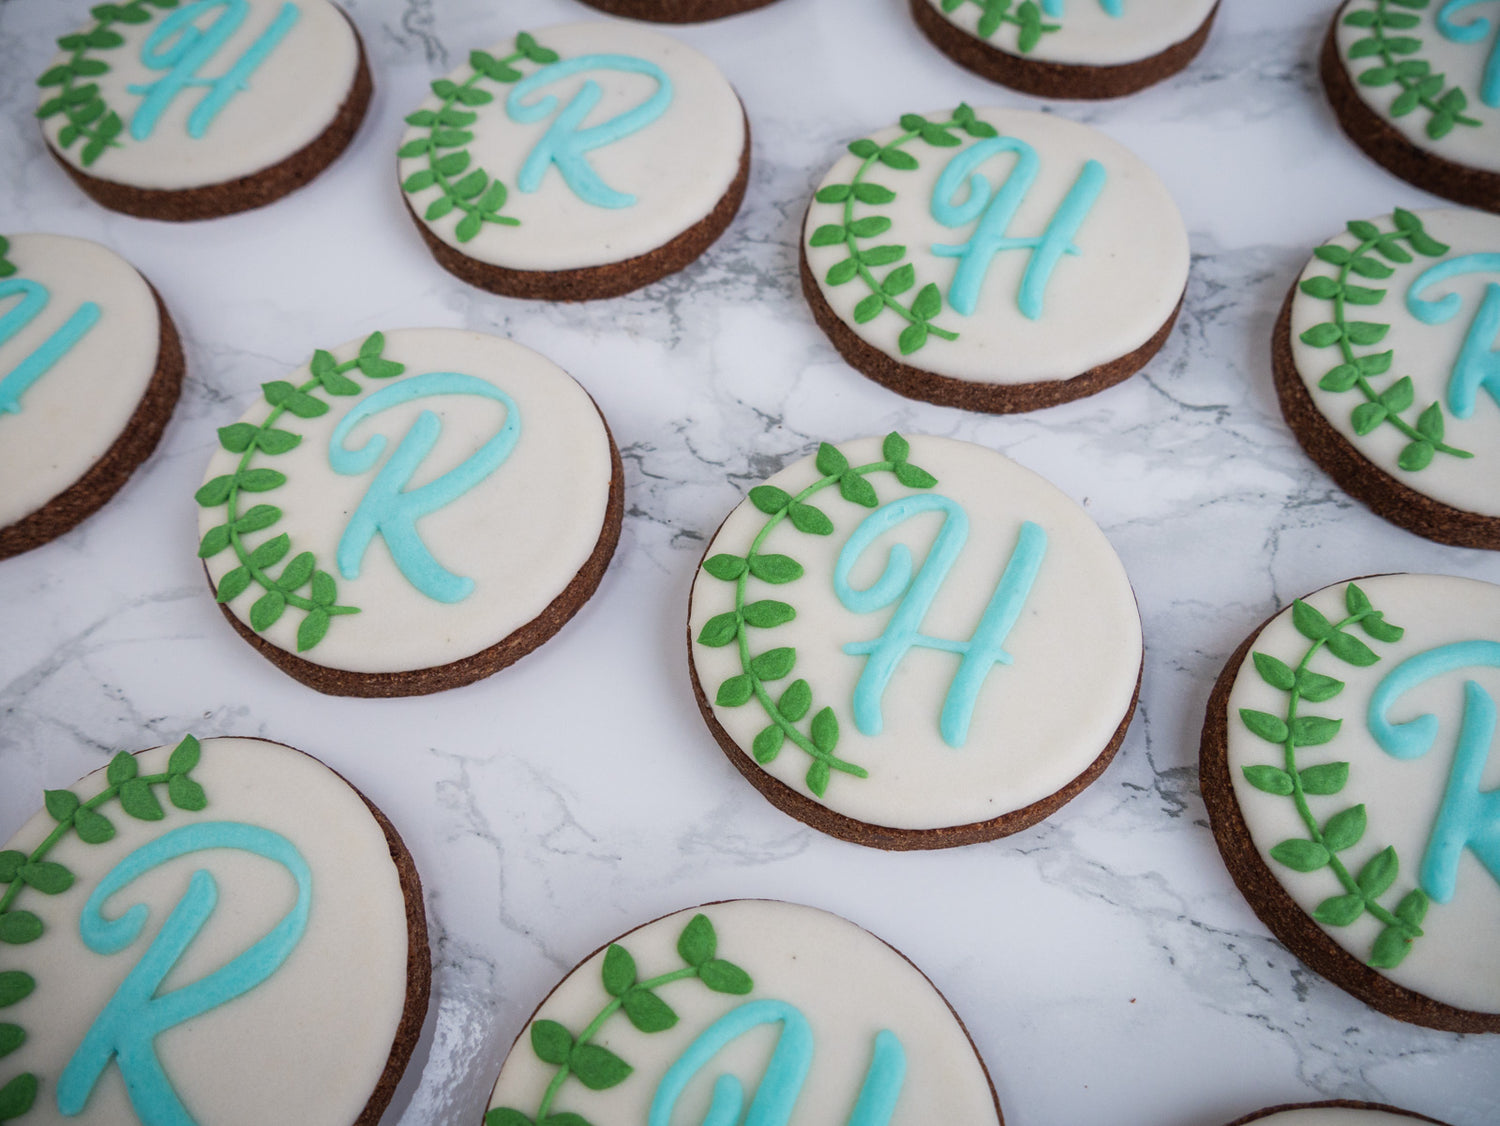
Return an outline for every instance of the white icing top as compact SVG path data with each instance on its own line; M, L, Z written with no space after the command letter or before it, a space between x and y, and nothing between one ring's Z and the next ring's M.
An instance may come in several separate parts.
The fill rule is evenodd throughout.
M258 739L206 739L200 763L190 774L206 791L208 807L193 814L170 805L164 784L152 787L167 815L160 821L136 821L113 800L98 809L117 829L113 841L90 846L69 832L45 857L70 869L77 879L68 891L50 896L26 889L14 905L41 917L45 931L34 943L0 948L0 969L27 971L37 983L30 997L5 1010L5 1019L25 1029L26 1042L3 1062L6 1077L30 1070L42 1081L36 1103L23 1120L29 1126L63 1122L99 1126L135 1122L118 1066L108 1065L79 1117L61 1117L57 1103L58 1076L111 996L138 961L184 895L193 872L206 869L217 883L218 905L161 985L163 994L183 988L224 966L276 927L296 902L296 881L281 864L237 849L209 849L171 860L135 879L103 903L104 918L117 919L137 903L150 909L141 937L114 955L95 954L82 942L79 919L94 888L129 852L182 826L211 821L243 822L279 833L303 856L311 872L312 904L305 932L284 962L257 987L155 1037L154 1046L172 1087L197 1121L225 1126L296 1122L305 1126L347 1126L358 1117L385 1068L406 1003L408 943L404 896L383 832L359 796L327 767L289 748ZM39 811L4 847L30 851L57 825L52 816ZM141 775L165 771L172 747L161 747L138 756ZM71 788L88 800L108 786L101 770Z
M288 482L268 492L239 494L239 513L256 504L274 504L285 513L280 523L243 536L247 550L288 532L292 551L270 570L276 575L298 552L313 551L319 568L336 578L339 604L359 606L361 613L334 617L325 639L299 656L330 668L375 673L424 669L456 661L490 647L539 616L591 556L604 526L612 470L611 449L601 417L587 393L551 361L511 341L456 329L403 329L386 334L383 358L407 365L400 377L371 379L351 370L360 395L317 395L333 409L312 420L283 415L275 426L303 436L299 445L286 454L253 456L249 468L275 468ZM430 411L442 424L435 446L410 479L408 493L444 476L469 460L507 424L508 408L500 401L471 393L430 394L359 421L343 443L344 450L373 449L374 435L386 435L381 453L364 473L343 476L330 466L330 441L340 421L374 392L431 373L457 373L485 381L509 395L520 409L520 435L508 457L466 493L415 521L417 533L441 566L476 585L460 602L440 602L419 590L397 566L381 533L371 539L357 578L345 577L335 560L347 524L420 415ZM303 612L291 608L262 636L295 654ZM235 472L242 456L220 448L210 462L205 479ZM214 584L240 563L230 549L206 560ZM229 605L246 623L263 589L254 585ZM226 508L200 508L200 532L225 522ZM260 398L243 419L259 426L271 409ZM361 340L332 350L341 363L357 356ZM311 378L306 365L286 378L299 388Z
M1333 795L1306 798L1319 826L1347 808L1363 803L1369 817L1363 838L1338 856L1353 876L1387 845L1395 849L1400 866L1395 882L1378 901L1390 911L1416 886L1428 842L1448 781L1464 706L1464 682L1475 681L1493 696L1500 697L1500 669L1468 666L1436 677L1399 695L1389 711L1389 721L1398 724L1431 713L1441 721L1434 745L1423 757L1403 760L1385 752L1372 734L1366 719L1377 687L1402 661L1441 645L1474 639L1500 643L1500 587L1474 580L1444 576L1399 574L1360 579L1357 584L1389 622L1406 630L1400 642L1386 643L1367 637L1357 625L1349 629L1381 657L1377 663L1361 669L1321 649L1307 665L1312 671L1344 681L1347 687L1324 703L1299 702L1298 714L1343 719L1332 742L1298 749L1296 768L1341 761L1350 763L1346 788ZM1449 1005L1473 1011L1500 1013L1500 885L1467 848L1460 857L1456 891L1450 903L1432 902L1421 924L1423 933L1397 968L1379 971L1395 983ZM1234 792L1258 851L1291 897L1308 913L1345 890L1330 867L1300 874L1267 855L1279 841L1309 836L1291 797L1261 792L1246 781L1241 768L1252 765L1284 766L1283 749L1253 734L1239 719L1242 707L1285 717L1290 696L1265 682L1247 658L1236 679L1228 703L1228 761ZM1294 629L1290 607L1265 627L1252 648L1296 668L1313 643ZM1367 912L1348 926L1322 928L1359 962L1366 962L1383 924ZM1345 583L1337 583L1304 599L1335 624L1346 617ZM1500 755L1490 755L1479 786L1482 792L1500 787Z
M1043 34L1034 49L1022 55L1017 48L1019 25L1007 21L984 43L996 49L1031 61L1109 67L1148 59L1191 37L1211 14L1218 0L1123 0L1121 16L1111 16L1098 0L1066 0L1060 19L1043 14L1044 25L1060 25L1060 31ZM933 9L953 25L978 38L978 24L985 11L981 4L965 0L950 13L942 13L942 0L927 0Z
M991 260L973 313L965 317L946 304L931 324L959 334L955 342L931 335L920 350L901 356L898 338L909 322L890 308L863 324L855 323L855 307L872 292L860 277L833 287L826 279L830 269L850 256L845 242L816 248L807 243L820 226L845 223L844 203L811 203L803 238L808 262L824 298L852 332L904 364L961 380L1000 385L1066 379L1135 351L1163 326L1184 292L1190 247L1178 209L1157 175L1119 143L1092 128L1052 115L1018 110L978 109L977 117L1035 148L1041 164L1007 231L1012 238L1041 236L1090 160L1101 162L1107 179L1072 241L1081 253L1063 255L1046 286L1040 318L1022 315L1017 299L1033 254L1025 249L1001 250ZM955 127L963 147L937 147L917 137L901 147L921 165L907 172L874 161L863 179L897 193L889 204L853 203L852 218L887 217L893 225L882 234L856 240L861 251L895 243L909 252L900 264L870 268L880 282L909 262L916 267L916 284L898 297L909 308L923 286L935 282L946 298L960 260L932 253L933 244L956 246L973 237L983 218L956 229L941 225L932 214L933 192L946 165L977 142ZM975 173L997 191L1018 163L1014 154L1002 153L985 161ZM835 163L819 186L849 184L865 160L848 152ZM883 146L906 131L896 125L870 135ZM925 114L930 122L948 121L951 110Z
M814 1044L811 1066L796 1105L794 1122L841 1123L848 1120L871 1060L875 1035L887 1029L900 1040L907 1067L890 1126L946 1122L977 1126L1000 1121L984 1066L943 998L917 968L881 940L844 919L816 909L772 901L737 900L681 911L629 933L616 940L634 959L640 981L685 967L676 943L688 921L701 912L711 920L717 939L716 955L748 972L755 988L745 996L712 992L699 980L685 979L658 987L659 996L680 1018L674 1027L647 1035L635 1030L622 1012L611 1015L591 1042L611 1050L635 1069L627 1079L607 1091L591 1092L573 1077L563 1083L550 1111L579 1113L596 1126L644 1124L663 1074L710 1024L747 1002L774 1000L795 1006L810 1023ZM672 1122L703 1122L714 1082L722 1075L733 1075L742 1083L747 1104L755 1098L781 1026L769 1025L754 1029L713 1056L684 1090ZM576 1036L611 1000L601 983L602 950L570 973L545 1000L535 1017L559 1022ZM543 1063L533 1051L528 1025L508 1055L488 1105L511 1107L533 1116L557 1067Z
M1415 388L1415 403L1400 416L1413 427L1427 406L1437 401L1443 409L1445 443L1473 454L1469 460L1438 452L1427 467L1413 473L1399 468L1397 459L1412 439L1387 422L1362 437L1355 434L1352 413L1367 398L1357 389L1340 392L1322 390L1317 383L1345 359L1339 346L1314 348L1300 340L1302 332L1333 318L1334 303L1298 291L1291 311L1291 344L1294 363L1320 413L1367 458L1403 484L1448 505L1474 513L1500 516L1500 496L1493 487L1500 470L1500 404L1480 389L1470 419L1456 419L1448 406L1448 389L1453 367L1488 287L1500 279L1495 271L1464 274L1423 287L1418 296L1431 302L1452 293L1461 297L1460 311L1445 323L1429 326L1410 313L1407 303L1408 290L1419 276L1438 263L1474 253L1500 254L1500 217L1473 210L1441 209L1416 212L1428 234L1451 248L1446 256L1430 257L1414 252L1410 264L1397 264L1372 251L1369 256L1395 271L1381 280L1350 274L1349 281L1362 287L1386 289L1386 296L1378 305L1346 305L1346 318L1391 325L1389 332L1375 345L1350 345L1359 357L1393 350L1391 370L1368 380L1378 394L1408 375ZM1314 257L1298 281L1314 277L1337 278L1341 267ZM1346 231L1329 242L1350 250L1361 241ZM1382 233L1396 229L1389 215L1372 220Z
M1411 1126L1414 1119L1408 1115L1376 1110L1329 1106L1312 1106L1284 1111L1253 1120L1265 1126Z
M1477 126L1458 124L1444 137L1434 140L1426 131L1433 114L1421 106L1401 116L1392 117L1390 108L1405 88L1399 82L1371 86L1359 82L1360 75L1387 65L1379 54L1350 60L1349 53L1354 44L1372 38L1372 29L1347 25L1344 17L1355 11L1376 11L1380 0L1350 0L1336 15L1336 44L1356 95L1389 125L1417 147L1455 163L1492 172L1500 172L1500 145L1495 141L1500 125L1500 108L1485 104L1481 97L1482 78L1495 41L1495 11L1487 4L1457 13L1457 24L1490 23L1490 32L1473 43L1452 42L1438 28L1436 20L1446 0L1434 0L1423 12L1387 5L1389 12L1418 18L1418 26L1408 29L1388 28L1387 36L1420 39L1419 51L1392 56L1398 64L1422 59L1430 64L1430 74L1444 76L1447 82L1432 100L1437 102L1451 88L1461 89L1468 103L1461 113L1481 123Z
M89 49L84 57L108 64L107 74L76 79L74 84L97 83L100 97L124 122L116 143L89 165L82 162L86 139L63 147L59 135L68 122L66 114L51 115L41 123L50 146L68 163L94 177L139 188L178 190L217 184L249 176L282 162L321 135L332 123L355 82L360 52L355 32L343 13L327 0L245 0L249 11L216 53L196 72L200 78L213 79L229 73L273 26L287 7L296 10L296 19L196 140L188 132L189 117L211 93L192 85L172 99L145 140L131 136L132 122L146 98L129 87L152 85L171 73L171 67L148 68L142 61L143 46L174 12L147 7L153 19L140 25L114 21L108 30L124 38L123 46ZM216 3L192 19L193 26L206 34L222 19L228 27L234 10ZM40 89L39 104L46 104L63 88L51 86ZM48 68L70 61L73 51L61 51ZM177 36L157 45L157 51L170 51Z
M736 178L746 141L743 110L733 89L711 60L686 44L648 28L621 22L550 26L534 31L536 42L561 55L560 65L587 55L627 55L659 67L670 79L670 101L660 115L619 139L584 151L582 159L608 188L636 199L630 206L608 207L586 202L570 188L557 164L548 164L535 191L522 190L517 181L523 164L571 106L587 104L580 94L588 85L599 89L599 101L572 128L585 132L646 104L661 88L655 76L593 66L525 92L519 100L523 107L538 107L553 97L559 109L527 122L513 119L506 106L516 84L480 77L475 86L494 98L480 107L455 107L479 115L466 129L474 135L466 147L438 150L437 157L467 150L472 159L457 180L479 168L506 185L509 194L499 213L520 221L516 226L485 222L478 236L462 243L456 235L462 209L425 224L435 235L470 258L510 269L543 271L583 268L618 262L653 251L707 217ZM528 77L543 69L541 64L517 58L513 39L490 46L489 53ZM419 218L444 194L434 185L406 196ZM399 160L400 182L429 167L428 155ZM447 76L462 86L476 73L467 62ZM410 126L402 144L428 137L432 128ZM437 112L444 101L433 93L417 108Z
M1134 697L1142 653L1140 621L1129 581L1109 542L1079 506L1047 481L985 447L943 438L913 437L909 461L938 478L932 490L906 488L885 470L867 476L882 504L908 496L938 494L959 502L969 517L968 539L919 629L928 636L962 642L973 635L1018 542L1023 520L1038 523L1047 536L1046 553L1017 620L1002 644L1015 663L991 667L981 687L966 741L957 749L944 741L938 724L960 658L929 648L914 648L901 663L883 697L883 731L878 737L861 733L852 714L852 698L868 658L846 654L841 646L880 637L896 609L856 615L841 603L834 589L835 565L850 535L873 510L844 500L835 485L809 500L832 520L836 531L826 536L801 533L784 519L758 548L762 554L785 553L806 568L802 577L780 586L750 578L745 601L780 599L795 608L796 619L774 628L748 630L751 656L780 646L796 647L796 668L767 688L778 697L796 677L810 682L813 698L810 716L831 705L840 725L836 756L869 770L865 780L835 771L822 802L831 810L870 824L908 829L961 826L994 818L1050 796L1083 772L1109 743ZM710 617L733 609L735 585L700 570L694 584L689 624L696 675L711 702L723 681L743 671L735 645L712 649L696 640ZM916 571L930 555L944 515L933 510L913 517L869 545L850 574L850 586L861 591L879 577L892 543L908 544ZM706 553L744 556L769 517L747 500L731 512ZM714 716L747 753L768 721L767 712L754 699L741 707L714 706ZM810 756L789 741L765 770L806 796ZM767 481L796 495L821 477L810 458L802 458ZM868 438L839 447L854 467L882 460L882 441Z
M158 363L160 323L156 301L147 283L124 259L97 243L59 235L23 234L12 236L6 257L18 268L1 286L23 279L44 285L49 298L38 314L9 339L0 339L0 381L12 374L90 301L99 308L98 320L19 397L19 412L0 410L0 528L34 512L78 480L111 447L137 409ZM24 299L16 294L0 300L0 318L18 309Z

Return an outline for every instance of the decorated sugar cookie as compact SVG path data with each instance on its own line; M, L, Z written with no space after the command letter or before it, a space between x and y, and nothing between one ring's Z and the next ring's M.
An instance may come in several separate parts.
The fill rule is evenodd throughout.
M363 118L372 90L361 42L350 21L329 0L130 0L93 6L90 22L58 40L60 51L40 77L39 117L49 150L77 185L104 206L136 216L167 220L210 218L263 206L306 184L345 149Z
M197 739L117 757L72 787L46 792L45 806L0 849L0 1119L12 1126L166 1124L345 1126L379 1121L415 1045L428 1003L430 965L420 883L408 852L389 822L334 772L297 750L256 739Z
M184 361L176 329L151 285L123 259L97 243L59 235L17 234L0 238L0 483L0 559L38 546L66 532L106 503L155 448L178 398Z
M511 296L557 301L619 296L686 267L722 233L737 212L748 179L749 137L744 112L731 86L710 60L677 40L636 25L614 22L552 26L471 52L466 63L433 85L430 97L411 115L399 154L399 176L408 209L439 264L470 284Z
M219 445L196 497L200 512L200 556L226 617L265 657L302 682L332 695L411 696L469 683L510 664L556 633L596 589L617 542L623 513L623 477L613 441L589 394L550 361L511 341L458 330L405 328L315 353L307 367L263 386L263 395L238 423L219 429Z
M993 81L1038 96L1060 98L1110 98L1132 93L1162 80L1185 68L1203 47L1219 3L1213 0L911 0L912 15L927 37L954 61Z
M834 836L888 849L937 848L989 839L1023 829L1056 810L1101 773L1120 744L1133 712L1142 660L1140 623L1130 584L1108 541L1080 507L1049 483L989 449L952 439L892 435L821 448L755 487L715 534L693 586L689 621L691 673L703 718L732 763L777 807Z
M1346 232L1319 247L1288 295L1274 334L1273 367L1283 413L1306 450L1345 490L1394 523L1443 543L1500 549L1500 498L1493 487L1500 469L1500 360L1493 351L1500 334L1500 218L1477 211L1447 210L1409 212L1398 208L1391 216L1349 222Z
M678 912L631 931L581 963L543 1001L505 1059L483 1126L697 1122L788 1125L794 1122L845 1123L849 1126L913 1126L936 1122L999 1126L1002 1114L985 1068L957 1015L918 968L881 940L837 915L782 902L735 900Z
M1323 84L1343 130L1366 154L1396 175L1428 191L1466 205L1500 212L1500 39L1500 19L1492 6L1480 0L1346 0L1335 14L1320 55Z
M1209 703L1202 743L1203 793L1221 852L1235 881L1261 919L1309 966L1381 1011L1409 1022L1455 1031L1500 1031L1500 813L1495 796L1500 764L1489 761L1500 685L1500 588L1477 580L1397 573L1335 584L1300 599L1264 624L1229 661Z
M1413 1121L1443 1124L1426 1116L1380 1104L1342 1100L1302 1104L1288 1104L1269 1108L1233 1121L1229 1126L1248 1126L1252 1123L1259 1123L1265 1126L1412 1126Z
M715 19L766 6L775 0L582 0L592 7L616 15L636 19L670 23L689 23Z
M1128 150L1093 129L1055 116L1014 110L978 110L962 105L950 112L904 115L899 124L853 142L825 176L807 213L802 248L802 286L818 323L848 362L864 374L909 397L978 411L1011 412L1050 406L1097 392L1124 379L1144 365L1166 340L1185 290L1189 257L1188 239L1176 206L1158 178Z

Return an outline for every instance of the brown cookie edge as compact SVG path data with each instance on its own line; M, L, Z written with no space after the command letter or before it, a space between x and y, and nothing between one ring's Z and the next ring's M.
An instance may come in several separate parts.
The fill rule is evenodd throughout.
M526 1019L500 1063L501 1070L543 1008L558 989L586 963L614 944L622 942L639 931L687 910L702 910L720 905L741 902L767 902L807 908L835 916L866 933L899 956L919 974L942 1000L965 1036L989 1086L997 1119L997 1126L1004 1126L1004 1120L993 1078L966 1025L950 1001L926 973L899 949L886 940L840 914L820 908L787 900L748 897L744 899L714 900L691 907L670 911L632 928L580 958L545 995ZM494 1082L486 1102L493 1098Z
M541 301L577 302L620 297L681 271L702 256L727 229L739 211L747 189L751 154L751 126L741 104L745 139L736 176L707 216L652 251L621 261L597 266L550 271L509 269L468 257L435 235L413 209L408 194L397 184L405 209L437 263L465 283L502 296Z
M158 445L179 398L185 365L180 335L158 291L143 277L155 301L159 318L159 340L156 366L136 409L105 453L75 482L35 511L0 529L0 560L29 551L63 535L105 505L124 485L137 468L146 461Z
M750 11L769 5L775 0L580 0L586 5L617 16L661 23L676 24L704 22Z
M799 266L803 292L817 324L847 363L866 377L907 398L983 413L1001 414L1026 412L1050 407L1093 395L1121 382L1139 370L1161 349L1171 332L1186 297L1186 287L1169 317L1144 344L1127 354L1066 379L1009 384L980 383L945 376L903 363L859 337L835 312L822 293L807 259L805 237L800 235ZM805 231L806 215L798 231Z
M389 698L424 695L464 686L490 676L535 650L559 632L597 590L618 544L624 516L624 477L621 456L606 419L599 413L611 451L612 472L603 526L593 551L566 586L538 616L493 645L467 657L440 666L389 673L358 673L313 663L269 642L239 619L227 605L215 602L224 617L241 637L271 663L296 680L326 695L372 698ZM209 578L209 595L214 596L215 586Z
M1334 1108L1376 1111L1442 1126L1446 1124L1422 1114L1383 1104L1360 1101L1339 1099L1307 1103L1288 1103L1266 1108L1230 1122L1226 1126L1245 1126L1280 1113L1296 1110Z
M1397 177L1424 190L1462 204L1500 213L1500 175L1457 163L1416 146L1359 98L1337 48L1335 32L1351 0L1345 0L1331 21L1320 52L1319 69L1322 84L1340 128L1348 138L1370 158Z
M1322 416L1296 368L1291 347L1291 309L1298 291L1298 282L1294 280L1283 302L1273 333L1271 356L1273 378L1283 418L1309 457L1343 490L1385 520L1431 540L1452 546L1500 550L1500 518L1461 510L1420 493L1369 460Z
M961 66L989 80L1039 98L1102 100L1132 94L1166 79L1186 68L1204 45L1220 6L1216 3L1199 27L1187 38L1146 59L1118 65L1093 66L1042 61L1004 52L948 22L924 0L910 0L910 9L916 24L934 46Z
M359 60L354 82L334 119L324 132L281 162L244 177L189 189L148 189L95 177L74 166L55 150L44 132L47 151L81 190L105 208L136 217L168 221L191 221L216 218L264 207L308 184L343 153L351 142L366 114L374 88L363 41L353 21L339 8L355 39Z
M1056 792L1031 804L980 822L924 829L905 829L868 823L834 811L763 770L717 720L696 669L691 621L692 600L707 557L723 525L722 520L705 548L689 591L686 636L689 674L699 712L717 744L738 772L776 808L821 832L847 842L892 851L934 850L984 842L1011 835L1040 822L1077 796L1104 772L1123 743L1138 703L1144 668L1144 649L1132 698L1116 731L1098 756L1076 777Z
M1284 607L1269 615L1231 655L1207 702L1200 744L1200 790L1219 851L1234 883L1254 913L1281 944L1311 969L1374 1009L1395 1019L1443 1031L1467 1033L1500 1032L1500 1014L1480 1013L1451 1006L1396 984L1341 947L1293 900L1256 849L1233 789L1227 753L1229 695L1239 672L1266 626L1284 611Z

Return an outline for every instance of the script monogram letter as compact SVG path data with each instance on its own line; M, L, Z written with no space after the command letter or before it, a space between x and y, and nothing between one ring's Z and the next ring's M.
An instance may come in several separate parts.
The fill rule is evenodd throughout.
M118 953L136 941L149 917L149 908L138 903L116 919L105 919L101 909L108 900L140 876L175 858L211 849L230 849L252 853L282 865L297 883L297 902L273 929L237 957L201 979L165 994L159 988L212 914L219 894L213 876L203 868L194 872L185 893L153 941L97 1017L59 1077L56 1094L59 1111L68 1117L79 1115L110 1061L119 1067L134 1110L145 1126L194 1126L194 1121L180 1100L154 1049L154 1037L259 986L281 966L305 932L311 901L311 873L303 857L284 836L256 826L231 822L206 822L178 828L132 852L104 877L87 901L80 919L80 935L89 949L104 956Z
M434 412L423 410L370 486L341 537L336 558L344 578L358 578L365 553L375 535L380 533L402 574L426 596L445 603L460 602L474 590L474 580L451 573L434 558L415 527L416 520L457 500L497 470L509 457L520 435L520 409L511 397L487 381L465 374L442 372L411 377L368 396L342 419L329 439L329 462L336 472L354 477L375 466L386 446L386 436L377 433L356 450L345 446L349 434L361 421L398 405L429 396L467 394L502 402L506 412L503 427L461 465L415 489L405 488L442 433L443 423Z
M1491 21L1479 16L1466 24L1454 23L1454 17L1464 9L1483 0L1449 0L1439 11L1436 21L1441 34L1451 41L1463 43L1478 42L1491 31ZM1481 87L1481 99L1490 107L1500 107L1500 36L1496 38L1487 61Z
M944 740L951 748L963 747L982 684L995 664L1013 663L1003 646L1033 585L1048 545L1044 529L1029 521L1022 524L1016 546L975 631L966 642L931 637L920 631L924 619L967 539L969 523L965 509L946 496L926 494L889 503L865 518L843 547L835 568L834 590L845 607L856 613L875 612L901 600L881 636L870 641L847 643L842 649L848 655L869 657L855 688L853 710L857 728L866 735L879 735L883 729L881 706L884 692L897 667L913 648L928 648L961 655L962 660L945 699L939 727ZM891 548L884 572L868 589L856 590L849 585L849 574L863 552L883 533L926 511L942 511L946 519L920 571L913 580L911 552L900 542Z
M101 314L100 307L93 302L85 302L59 329L9 373L0 377L0 413L20 413L20 397L96 324ZM0 303L13 296L20 296L20 303L0 317L0 345L4 345L21 331L45 309L51 296L43 285L27 279L11 278L0 281Z
M1460 420L1472 417L1478 391L1483 388L1500 406L1500 354L1493 349L1500 335L1500 284L1491 282L1467 332L1461 352L1452 370L1448 391L1448 407ZM1435 265L1423 272L1408 289L1406 301L1409 311L1420 320L1431 325L1446 323L1458 313L1462 300L1457 293L1449 293L1439 299L1424 299L1419 294L1427 287L1456 276L1500 270L1500 253L1480 253L1461 256Z
M1454 896L1459 859L1465 847L1471 849L1496 881L1500 884L1500 789L1481 793L1479 786L1491 749L1496 723L1496 704L1487 691L1474 681L1465 681L1463 719L1447 785L1422 862L1420 884L1436 902L1447 903ZM1500 668L1500 644L1488 641L1468 641L1437 647L1403 661L1382 680L1371 700L1367 720L1372 735L1386 752L1400 759L1416 759L1431 751L1439 731L1439 719L1430 713L1394 725L1387 717L1391 708L1402 694L1440 675L1471 667Z
M1040 237L1010 237L1006 231L1039 172L1040 159L1032 145L1008 136L981 140L951 159L936 181L930 206L933 217L947 228L961 228L978 218L980 222L968 241L960 244L932 244L934 255L960 259L947 294L950 306L964 317L974 314L980 289L995 255L1001 251L1023 249L1031 252L1016 304L1027 319L1036 320L1042 315L1045 290L1062 255L1081 253L1071 241L1094 204L1108 176L1101 163L1089 160ZM1015 153L1018 160L994 197L989 180L975 170L991 157L1004 153ZM960 203L955 199L967 183L967 197Z
M522 164L516 183L521 192L537 192L549 165L555 164L569 188L583 201L600 207L621 208L635 204L636 196L611 189L585 159L586 153L635 133L660 117L672 100L672 84L665 71L650 61L622 55L587 55L545 66L517 84L506 99L506 112L518 124L541 121L556 110L560 99L550 93L527 105L526 99L542 87L588 70L608 70L647 75L658 83L655 92L644 102L604 122L585 128L579 127L603 96L600 86L590 78L562 110Z

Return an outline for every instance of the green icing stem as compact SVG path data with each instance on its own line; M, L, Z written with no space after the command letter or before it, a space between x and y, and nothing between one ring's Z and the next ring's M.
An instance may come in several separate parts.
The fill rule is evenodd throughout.
M1396 56L1420 48L1420 40L1410 37L1416 47L1400 51L1394 50L1386 32L1387 21L1393 16L1399 17L1410 14L1389 12L1390 0L1376 0L1372 20L1368 25L1353 12L1344 18L1345 24L1368 29L1371 33L1371 39L1361 41L1375 44L1368 53L1355 56L1351 50L1347 60L1352 63L1356 57L1378 57L1383 65L1361 73L1357 78L1362 85L1377 86L1393 82L1401 87L1403 93L1397 99L1406 98L1411 104L1391 114L1399 117L1419 104L1433 116L1426 131L1432 139L1442 139L1455 123L1477 128L1482 122L1461 114L1467 99L1455 87L1434 101L1434 95L1442 92L1445 84L1442 76L1432 76L1427 68L1411 65L1423 60L1401 59ZM1397 7L1425 9L1429 1L1397 0ZM1391 74L1380 73L1378 81L1366 76L1389 70Z

